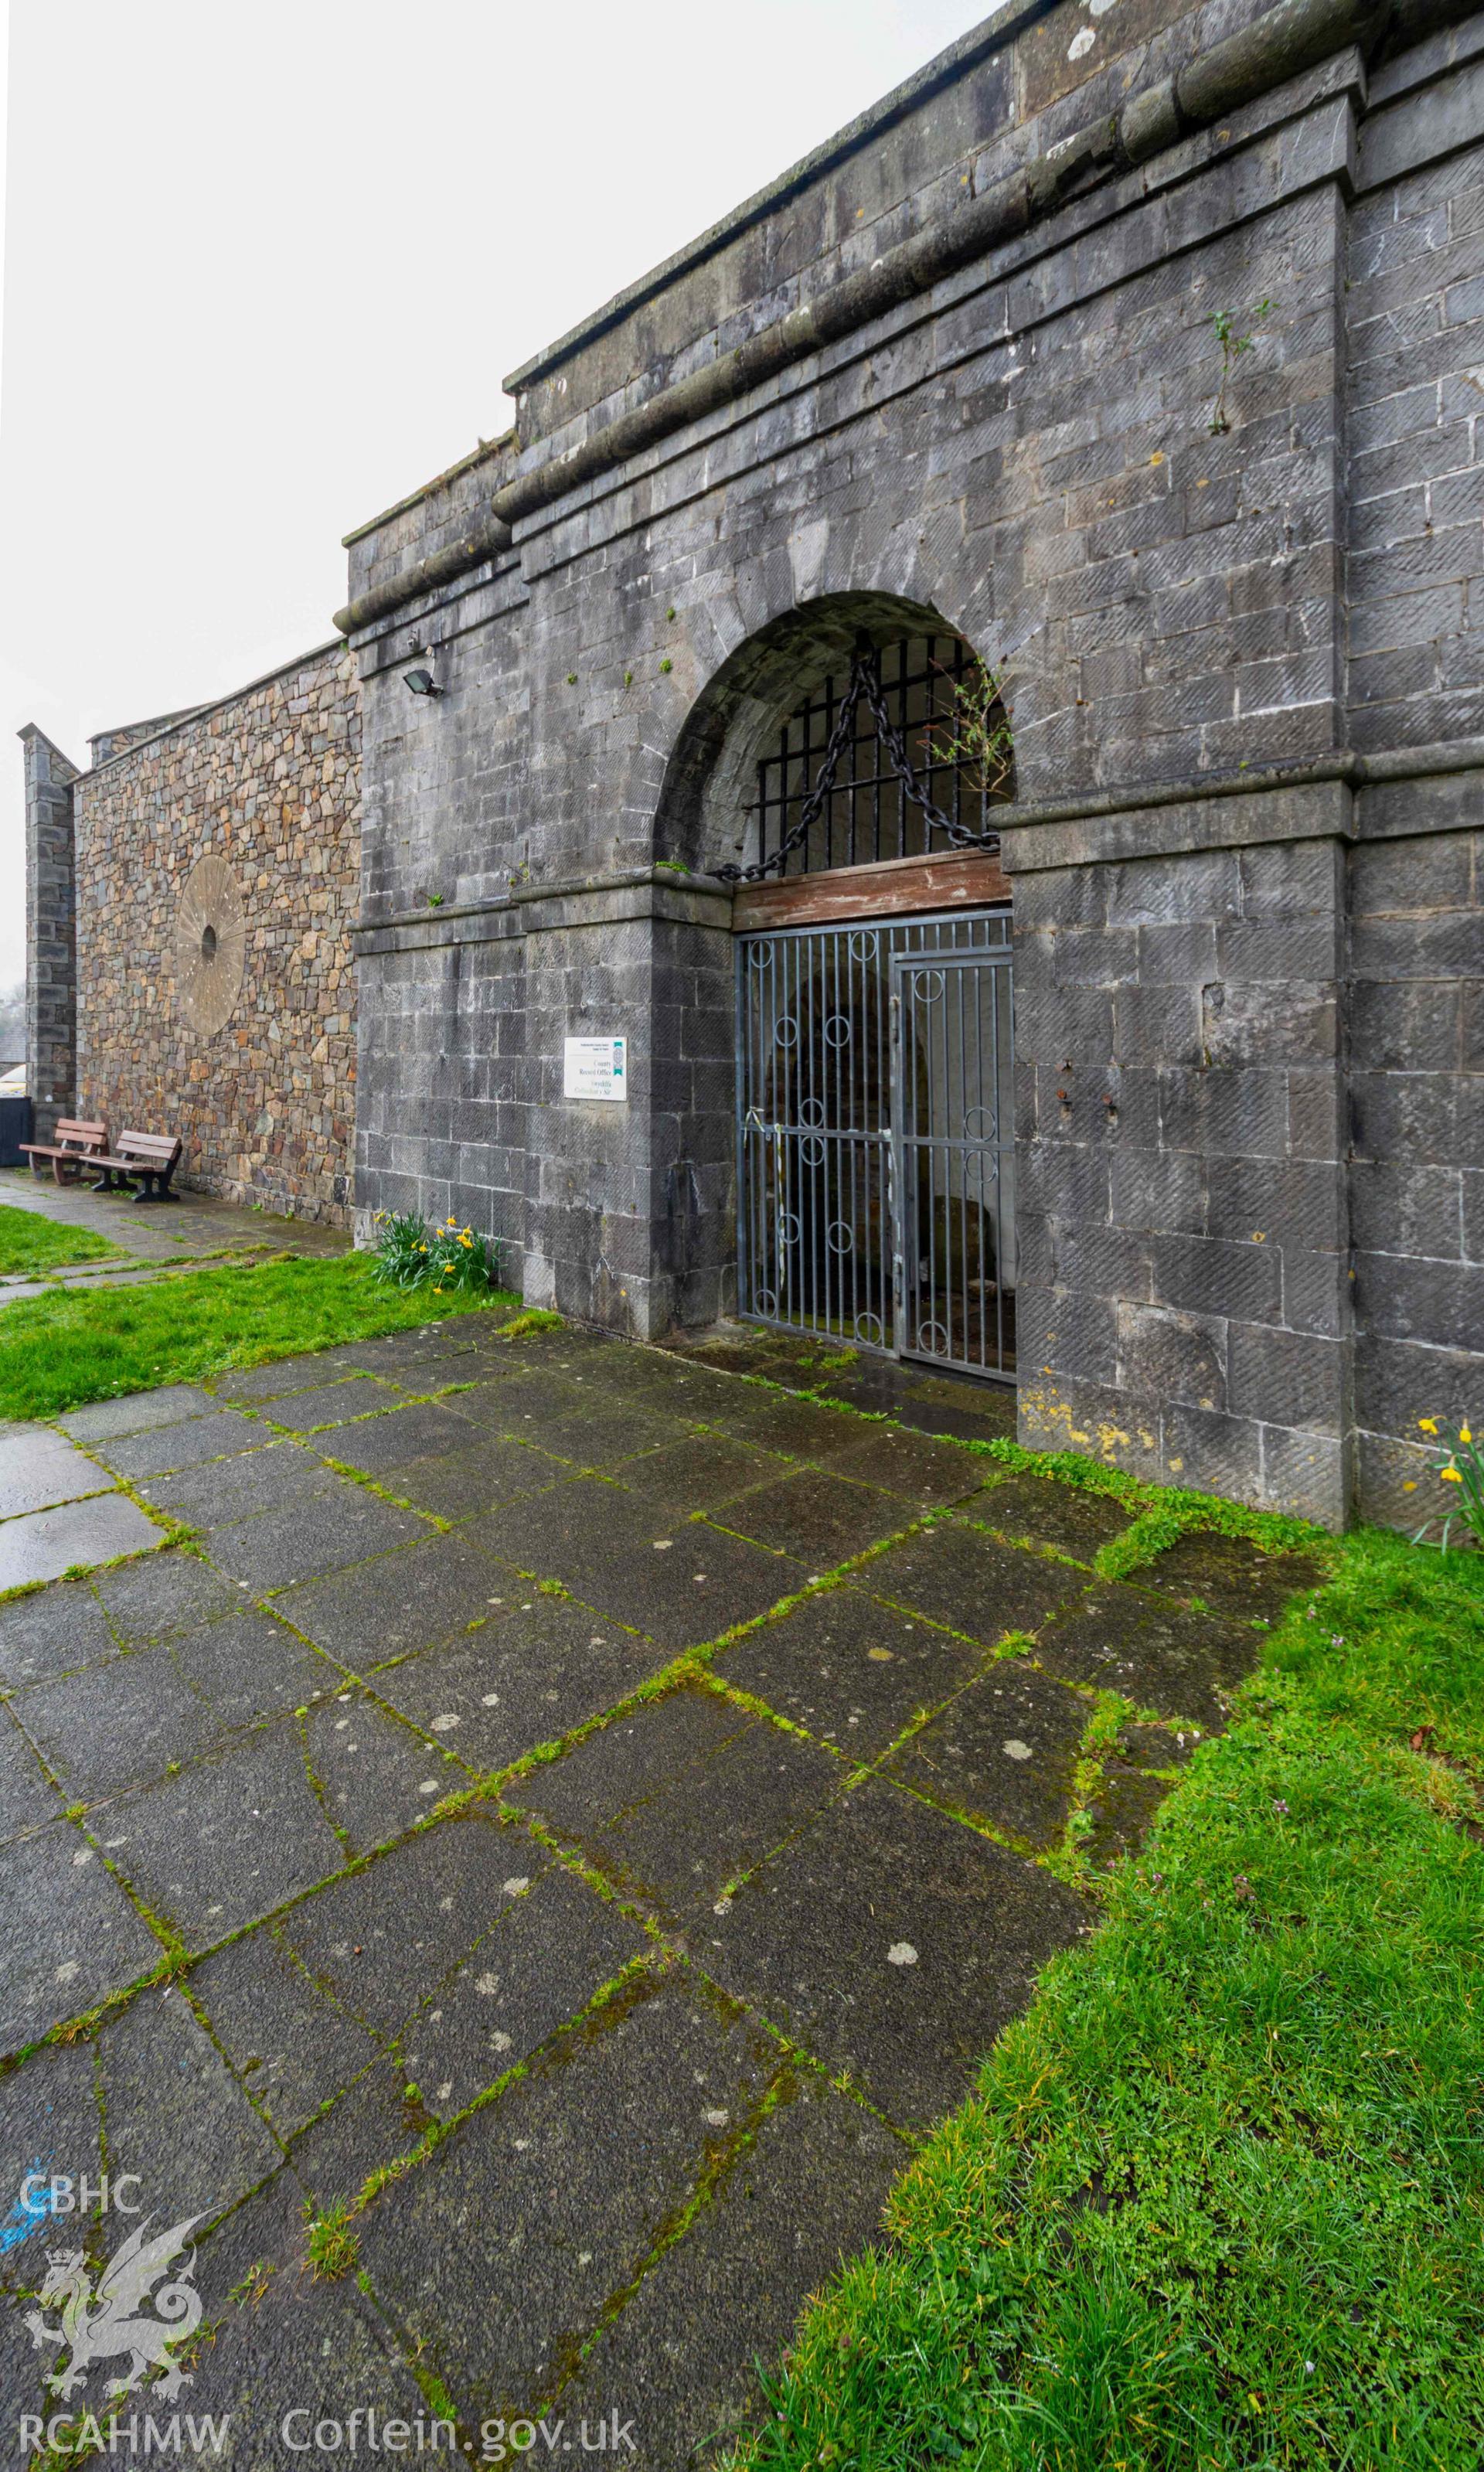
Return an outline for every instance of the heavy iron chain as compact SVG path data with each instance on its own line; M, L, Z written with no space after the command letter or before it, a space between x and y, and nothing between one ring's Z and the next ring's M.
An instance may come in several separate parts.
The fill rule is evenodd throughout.
M991 829L976 832L951 819L938 807L909 763L902 731L892 722L881 683L878 655L864 644L853 655L848 687L813 789L803 798L795 824L771 854L751 866L724 863L712 870L721 881L757 882L782 870L792 852L805 845L833 791L840 761L852 738L857 711L863 700L873 720L879 739L907 799L922 811L930 828L942 832L952 846L995 852L1000 848L1000 835Z

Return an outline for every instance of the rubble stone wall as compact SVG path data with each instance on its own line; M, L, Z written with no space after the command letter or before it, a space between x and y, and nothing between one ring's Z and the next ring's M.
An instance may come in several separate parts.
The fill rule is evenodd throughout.
M81 1112L105 1118L114 1132L127 1125L181 1134L183 1183L244 1203L337 1225L347 1222L355 1110L355 1003L351 938L360 891L360 708L355 658L335 645L318 651L120 753L79 778L73 791L77 899L77 1099ZM241 974L225 1023L210 1032L194 1026L183 996L182 899L194 869L209 858L229 868L241 904Z

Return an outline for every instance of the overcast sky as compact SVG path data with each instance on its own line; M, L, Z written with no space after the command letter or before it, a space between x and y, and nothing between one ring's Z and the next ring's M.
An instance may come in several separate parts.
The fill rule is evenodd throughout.
M686 0L680 8L624 8L600 0L10 0L0 465L0 984L24 969L20 725L34 720L79 764L88 732L214 697L330 636L329 614L345 599L342 534L509 423L501 377L827 136L987 13L988 0Z

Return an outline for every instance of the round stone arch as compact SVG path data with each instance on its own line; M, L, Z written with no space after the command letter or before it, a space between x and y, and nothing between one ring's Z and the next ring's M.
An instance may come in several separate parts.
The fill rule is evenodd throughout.
M726 1306L746 1318L1004 1377L1013 1365L1014 1164L1001 1170L997 1126L1009 1110L1009 948L1003 880L990 859L933 831L906 878L878 853L847 868L813 853L814 873L741 888L733 911L696 887L706 915L684 932L694 988L707 987L705 1028L694 1004L686 1022L691 1056L710 1053L708 1070L692 1083L702 1105L686 1134L719 1166L731 1153L732 1186L709 1238ZM673 745L656 811L654 857L701 876L758 858L748 840L761 758L777 756L779 729L850 669L862 638L879 651L917 639L952 640L971 660L984 660L966 632L933 606L881 592L836 593L784 611L735 650L700 693ZM924 972L968 1029L971 986L985 989L990 1030L952 1054L939 1035L930 1058L919 1028L905 1033L906 1064L887 1075L884 1025L897 959L941 929L958 953L984 960L983 971ZM963 1189L919 1192L936 1130L914 1139L910 1191L891 1173L897 1109L917 1128L976 1119L993 1168L954 1148ZM921 1275L897 1282L894 1266L905 1256L952 1280L954 1309L930 1348ZM902 723L890 695L923 690L924 670L885 665L882 684L897 726L921 731L921 719ZM986 1058L991 1107L970 1082ZM969 1172L990 1175L994 1189L968 1190ZM942 799L943 758L935 759L930 796ZM998 1335L991 1352L981 1343L991 1321ZM1013 771L998 795L1013 795Z
M771 749L782 723L833 674L846 672L861 636L880 648L914 635L956 637L977 651L960 627L934 607L887 593L862 590L836 594L793 606L767 623L728 655L696 699L670 756L655 817L654 856L700 872L751 854L737 847L753 793L759 757Z

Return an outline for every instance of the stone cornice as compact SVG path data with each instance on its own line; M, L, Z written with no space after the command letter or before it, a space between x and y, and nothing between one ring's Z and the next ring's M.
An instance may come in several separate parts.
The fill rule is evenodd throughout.
M1471 11L1456 0L1279 0L1279 4L1176 72L1010 174L817 296L564 449L559 446L502 485L459 540L372 586L336 614L334 625L353 634L509 547L519 523L831 345L916 297L1048 215L1088 184L1127 173L1344 48L1419 36Z

